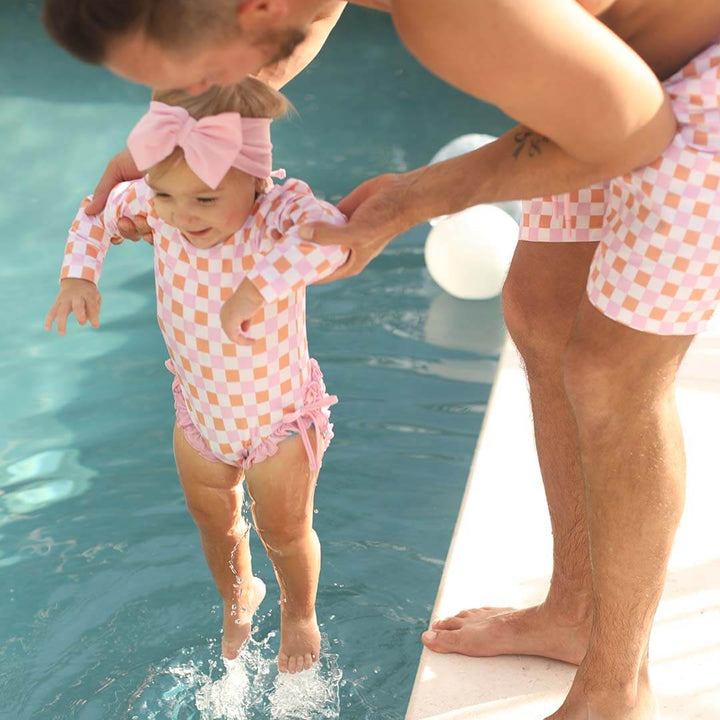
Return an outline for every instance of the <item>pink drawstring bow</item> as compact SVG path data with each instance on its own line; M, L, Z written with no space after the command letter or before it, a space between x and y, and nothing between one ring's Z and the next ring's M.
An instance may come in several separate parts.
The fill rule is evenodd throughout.
M276 174L272 172L272 144L270 138L270 118L244 118L237 112L228 112L196 120L183 108L153 101L148 112L139 121L128 137L127 145L139 170L146 170L168 157L178 146L183 149L188 166L209 187L216 189L229 170L234 167L256 177L265 178Z

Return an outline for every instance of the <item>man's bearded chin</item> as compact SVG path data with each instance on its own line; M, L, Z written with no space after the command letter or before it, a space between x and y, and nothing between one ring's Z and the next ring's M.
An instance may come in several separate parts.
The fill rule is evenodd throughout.
M267 61L266 66L272 65L291 56L295 50L306 38L307 32L303 30L295 28L296 29L270 30L267 31L253 43L254 46L271 50L270 59Z

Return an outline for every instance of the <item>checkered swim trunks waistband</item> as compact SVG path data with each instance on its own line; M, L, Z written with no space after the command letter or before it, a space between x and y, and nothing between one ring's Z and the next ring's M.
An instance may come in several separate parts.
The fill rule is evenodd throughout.
M519 240L538 242L599 242L588 276L587 293L592 304L610 318L637 330L663 335L693 335L703 331L720 301L720 40L665 82L678 123L678 132L667 150L652 164L604 183L567 194L525 201Z

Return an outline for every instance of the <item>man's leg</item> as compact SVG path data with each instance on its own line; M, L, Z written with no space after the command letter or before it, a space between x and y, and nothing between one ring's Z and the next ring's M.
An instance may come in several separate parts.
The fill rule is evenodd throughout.
M554 544L554 568L548 596L542 605L524 610L486 608L464 611L452 618L434 623L432 631L422 636L426 645L437 652L455 652L476 656L504 654L530 654L555 658L579 664L585 654L591 625L591 585L583 487L576 422L566 396L563 378L563 357L586 286L589 268L597 243L537 243L520 241L503 292L504 316L510 333L522 356L526 368L533 412L537 451L550 513Z
M565 357L565 386L576 417L585 483L593 588L593 622L588 650L577 674L568 699L552 720L649 720L656 716L647 674L647 649L651 626L662 591L671 547L684 504L685 464L682 434L674 398L674 380L681 360L693 339L689 336L660 336L636 331L605 317L584 297Z

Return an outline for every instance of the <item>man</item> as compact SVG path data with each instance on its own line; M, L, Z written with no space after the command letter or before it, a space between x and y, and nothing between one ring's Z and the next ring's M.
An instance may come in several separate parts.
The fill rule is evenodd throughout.
M486 609L465 612L436 624L422 639L431 650L479 655L522 653L562 659L580 665L570 693L552 720L649 720L656 716L647 667L648 640L684 498L684 454L672 389L676 370L690 343L720 302L720 218L716 200L720 181L720 50L720 4L715 0L439 0L366 0L358 2L391 13L400 38L424 66L457 88L500 107L523 125L474 153L401 175L385 175L362 184L340 204L351 219L346 228L306 227L306 235L321 243L340 243L352 248L352 258L336 277L358 273L393 237L426 218L455 212L477 203L553 196L527 204L522 233L504 291L505 321L525 361L534 413L537 448L554 533L554 570L548 597L539 607L524 610ZM340 4L306 0L46 0L46 22L52 35L68 49L129 79L157 87L181 86L194 91L264 71L278 84L292 75L317 49L340 12ZM98 190L94 210L100 210L108 186L138 171L115 159ZM659 82L673 76L672 99ZM683 74L675 74L704 52Z

